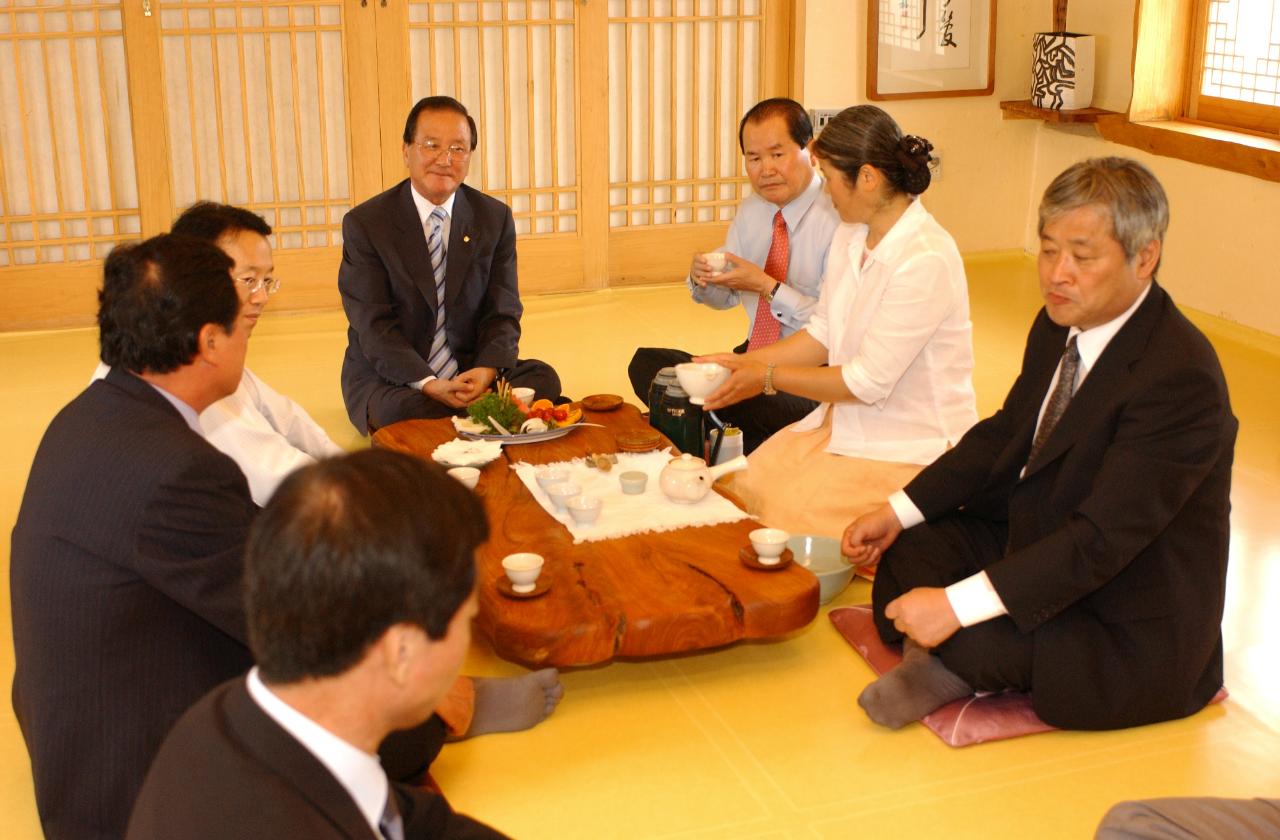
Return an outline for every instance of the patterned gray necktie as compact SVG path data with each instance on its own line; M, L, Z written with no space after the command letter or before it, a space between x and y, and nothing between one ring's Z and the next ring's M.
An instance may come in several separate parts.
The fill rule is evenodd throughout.
M1068 342L1062 359L1057 382L1045 410L1034 439L1027 463L1032 463L1066 410L1073 396L1080 359L1076 342L1077 336L1072 336Z
M429 230L428 243L430 258L435 283L437 302L437 315L435 331L429 354L428 362L437 377L443 379L450 379L458 372L458 366L451 353L447 342L445 309L444 304L445 294L446 255L444 246L443 227L446 216L444 209L436 206L428 220Z
M379 821L379 832L385 840L405 840L403 822L396 803L394 792L389 789L386 802L382 815Z

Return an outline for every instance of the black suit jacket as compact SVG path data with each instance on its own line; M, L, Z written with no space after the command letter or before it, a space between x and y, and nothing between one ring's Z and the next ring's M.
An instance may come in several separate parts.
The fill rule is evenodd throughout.
M1031 329L1020 374L1000 411L978 425L905 488L908 495L929 520L964 506L967 513L1009 522L1009 541L1005 555L985 569L1019 630L1033 635L1032 692L1036 712L1051 725L1083 729L1116 728L1185 716L1203 707L1222 685L1221 623L1228 549L1230 475L1237 425L1217 356L1206 338L1179 312L1166 292L1154 283L1146 299L1107 346L1034 461L1026 464L1040 407L1064 349L1068 329L1054 325L1042 311Z
M31 756L39 812L47 838L118 838L124 829L132 801L167 730L191 704L214 686L250 667L241 602L242 551L256 510L239 467L189 428L175 408L143 380L116 368L69 403L52 421L35 456L12 540L11 587L16 668L13 705Z
M244 678L237 678L211 691L180 720L162 746L135 805L126 836L132 840L220 840L224 838L276 840L287 838L352 838L380 840L343 786L314 755L266 714L249 695ZM406 840L437 838L488 840L502 835L466 817L455 814L441 796L395 783L391 784L403 820Z
M425 232L413 201L411 181L407 180L352 209L343 219L343 257L339 272L339 288L350 327L341 378L344 399L352 424L366 433L369 397L379 388L401 387L437 373L427 364L436 323L437 299ZM455 193L447 253L445 299L448 345L461 371L476 367L510 368L516 365L522 308L517 287L515 227L509 206L464 184Z

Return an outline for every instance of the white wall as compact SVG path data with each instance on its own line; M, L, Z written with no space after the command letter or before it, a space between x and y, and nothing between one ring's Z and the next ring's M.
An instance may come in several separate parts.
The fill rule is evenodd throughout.
M943 175L925 195L925 203L956 238L963 252L1035 248L1035 208L1041 192L1055 175L1075 160L1100 155L1122 155L1137 158L1153 169L1167 190L1173 213L1160 280L1180 304L1280 336L1280 184L1142 152L1102 140L1090 126L1050 126L1035 121L1003 120L997 102L1029 96L1031 34L1050 28L1050 3L1024 0L998 0L995 94L991 96L881 103L907 131L927 137L943 155ZM865 102L866 0L807 0L805 13L804 98L807 107L836 108ZM1131 89L1130 71L1135 0L1073 0L1067 27L1099 35L1095 106L1126 111Z

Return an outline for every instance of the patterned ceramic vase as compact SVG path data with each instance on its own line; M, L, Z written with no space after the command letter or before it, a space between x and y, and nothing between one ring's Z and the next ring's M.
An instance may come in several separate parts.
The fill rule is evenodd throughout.
M1089 107L1092 101L1094 82L1095 36L1066 32L1044 32L1034 34L1032 104L1037 107L1059 110L1075 110Z

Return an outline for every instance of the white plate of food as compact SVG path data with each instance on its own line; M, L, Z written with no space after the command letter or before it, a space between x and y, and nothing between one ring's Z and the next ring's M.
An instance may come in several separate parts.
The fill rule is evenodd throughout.
M527 406L513 394L512 389L500 380L493 391L488 392L468 406L468 418L453 417L452 422L459 436L467 440L517 444L544 442L565 436L584 421L581 407L567 405L553 406L549 400L538 400Z
M431 456L434 461L446 467L480 467L500 457L502 453L502 441L495 441L456 438L439 446L433 451Z
M583 423L580 417L576 422L543 431L535 431L513 434L503 434L485 433L461 429L458 430L459 437L468 441L481 442L496 442L502 444L524 444L548 441L563 437Z

